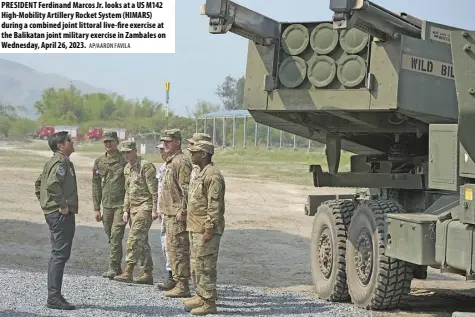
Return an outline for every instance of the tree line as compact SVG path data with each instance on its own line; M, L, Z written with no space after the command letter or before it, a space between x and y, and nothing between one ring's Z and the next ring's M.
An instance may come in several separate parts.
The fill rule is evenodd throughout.
M78 125L81 133L86 133L90 127L100 127L111 128L122 127L133 133L161 132L167 126L181 128L187 135L194 132L195 117L203 114L221 109L242 109L242 99L244 83L244 77L236 79L228 75L222 84L218 85L216 92L223 105L213 104L207 101L198 101L191 110L187 107L188 117L179 116L169 109L167 122L164 104L147 98L133 100L127 99L118 94L93 93L85 94L72 85L65 89L48 88L42 94L40 99L35 103L34 108L39 116L37 120L26 119L18 114L25 108L22 106L15 106L0 104L0 134L4 137L19 136L34 133L44 125Z
M37 132L43 125L79 125L81 134L85 134L92 127L115 128L125 128L133 134L137 134L163 131L167 126L180 128L184 135L191 135L195 130L195 118L204 114L221 110L234 110L243 109L244 81L244 76L237 78L226 76L221 84L217 86L215 93L221 102L217 104L202 100L198 100L192 108L186 107L188 117L179 116L169 111L167 123L164 104L147 98L132 100L117 94L93 93L85 94L72 85L67 88L48 88L42 94L40 99L35 103L34 108L37 112L38 120L31 120L20 116L19 112L25 108L0 104L0 134L6 137L19 137ZM246 131L249 146L254 142L254 131L255 127L253 118L248 118L248 125ZM240 119L237 123L237 133L238 144L242 143L244 122ZM258 135L259 143L265 143L267 139L267 127L260 126ZM216 135L217 144L221 144L223 135L222 124L217 124ZM225 132L230 144L232 139L232 123L230 119ZM279 140L279 131L271 128L271 137L274 142ZM284 142L288 144L292 142L292 135L285 133ZM212 133L211 123L207 129L207 133ZM203 127L199 127L199 131L203 131Z

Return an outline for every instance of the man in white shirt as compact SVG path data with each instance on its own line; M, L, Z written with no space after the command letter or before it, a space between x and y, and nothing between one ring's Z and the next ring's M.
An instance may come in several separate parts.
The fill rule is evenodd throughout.
M157 172L158 188L158 193L157 208L159 211L159 216L161 219L161 240L162 252L166 261L166 270L168 273L167 279L162 282L157 283L157 288L164 291L172 289L176 284L172 276L172 272L166 247L166 234L165 219L164 215L160 211L160 193L162 189L164 175L166 166L163 162ZM159 149L162 160L166 159L164 150L163 143L160 143L157 147Z

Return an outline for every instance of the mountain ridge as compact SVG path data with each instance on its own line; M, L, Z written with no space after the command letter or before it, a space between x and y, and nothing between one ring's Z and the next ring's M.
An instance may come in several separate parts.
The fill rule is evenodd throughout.
M36 119L38 115L34 106L35 102L41 99L41 96L44 90L52 87L58 89L63 88L67 88L72 84L79 90L84 93L112 93L112 91L91 85L85 82L68 78L57 74L40 72L30 67L20 63L0 58L0 103L7 104L14 106L24 106L25 110L21 115L31 119Z

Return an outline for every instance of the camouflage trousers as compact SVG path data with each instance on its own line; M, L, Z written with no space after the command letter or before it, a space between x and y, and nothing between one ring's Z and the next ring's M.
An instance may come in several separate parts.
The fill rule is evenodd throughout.
M153 271L153 261L151 255L151 247L150 249L148 234L153 221L151 211L138 208L135 209L132 207L130 212L131 224L126 245L127 252L126 261L127 264L141 265L145 273Z
M217 277L217 264L221 235L214 234L210 240L204 243L202 233L190 232L189 235L191 255L190 264L191 262L192 279L196 290L196 294L205 300L215 301L217 297L216 285Z
M123 211L122 207L118 208L103 208L102 214L102 220L104 229L108 239L109 247L109 264L111 269L116 269L120 268L123 256L123 252L122 243L124 235L125 227L126 224L122 221Z
M165 223L166 227L166 246L169 258L173 279L177 281L184 281L189 279L190 275L190 265L189 242L188 232L186 230L186 222L176 220L176 216L167 216Z

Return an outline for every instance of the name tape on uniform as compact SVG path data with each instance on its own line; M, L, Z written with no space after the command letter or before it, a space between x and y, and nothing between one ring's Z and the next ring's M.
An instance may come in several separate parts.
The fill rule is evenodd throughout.
M401 65L402 69L417 72L426 74L438 77L450 79L454 80L454 70L452 64L446 63L440 61L434 60L403 54L402 57L402 61Z
M89 0L75 1L60 0L58 1L0 1L1 10L0 33L0 53L175 53L175 0L153 1L93 1Z

